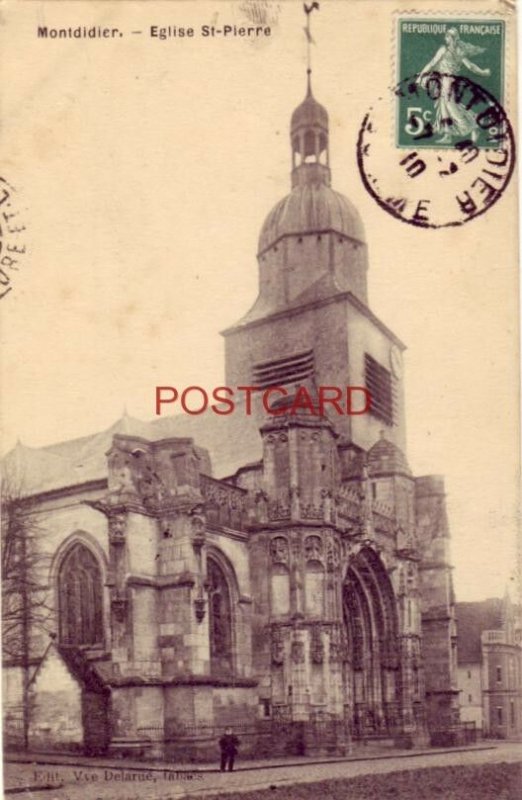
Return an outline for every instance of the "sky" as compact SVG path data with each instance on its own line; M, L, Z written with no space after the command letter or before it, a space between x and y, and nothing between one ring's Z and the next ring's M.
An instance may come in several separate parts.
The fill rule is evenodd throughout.
M273 34L260 40L189 37L160 40L147 35L151 26L244 24L248 2L188 2L170 3L13 3L5 9L4 63L21 64L2 89L3 176L17 189L12 199L25 221L28 254L13 279L13 289L2 301L3 452L18 440L34 448L108 428L126 409L133 417L153 418L155 385L220 385L223 380L223 343L219 334L250 309L257 292L256 246L263 220L275 203L289 191L290 151L288 133L291 112L305 94L306 51L301 3L257 3L268 10ZM313 20L314 93L330 114L330 156L334 188L349 197L362 215L369 244L369 306L407 345L405 364L408 459L415 474L445 474L457 597L464 601L503 594L514 568L518 481L518 298L514 185L489 212L457 229L424 230L404 224L384 212L366 192L356 166L357 133L368 108L393 85L396 48L390 6L382 2L331 2ZM118 26L125 35L114 40L38 39L36 27L101 26ZM447 5L430 3L443 18Z

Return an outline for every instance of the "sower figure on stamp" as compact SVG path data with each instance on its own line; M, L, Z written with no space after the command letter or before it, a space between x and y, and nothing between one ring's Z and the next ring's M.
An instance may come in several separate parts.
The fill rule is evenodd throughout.
M457 28L450 28L445 35L445 44L440 47L435 55L417 77L416 82L422 84L427 80L434 69L440 74L441 87L438 96L435 100L435 117L434 130L443 134L437 143L450 143L453 136L465 137L470 136L472 141L476 141L479 130L475 113L456 100L453 84L455 79L465 66L470 72L480 76L489 76L492 71L488 68L482 68L470 61L468 56L483 53L485 48L461 41Z
M239 745L239 740L232 732L232 728L227 727L223 736L220 738L219 743L221 750L221 763L220 768L224 772L228 765L228 771L233 771L235 758Z

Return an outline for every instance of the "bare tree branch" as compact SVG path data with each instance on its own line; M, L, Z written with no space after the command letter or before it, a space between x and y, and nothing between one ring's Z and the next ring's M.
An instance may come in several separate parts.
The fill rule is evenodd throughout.
M24 741L26 748L28 743L28 698L29 670L32 659L37 655L37 640L42 634L49 632L52 615L52 610L49 604L49 588L47 579L50 557L42 546L43 531L40 526L34 500L24 492L20 481L9 475L4 475L2 482L0 516L1 557L0 562L2 586L1 598L2 638L3 660L21 666L23 673L23 685Z

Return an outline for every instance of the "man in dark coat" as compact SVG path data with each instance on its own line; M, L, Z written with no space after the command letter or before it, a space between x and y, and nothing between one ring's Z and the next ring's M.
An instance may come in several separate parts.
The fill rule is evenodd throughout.
M234 767L234 761L239 745L239 740L232 732L232 728L227 727L223 736L220 738L219 743L221 750L221 764L220 769L224 772L228 764L228 770L232 771Z

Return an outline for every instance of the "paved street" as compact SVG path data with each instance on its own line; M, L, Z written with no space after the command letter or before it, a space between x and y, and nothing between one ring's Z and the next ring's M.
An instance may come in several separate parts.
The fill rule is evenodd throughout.
M392 756L322 763L244 768L231 774L221 774L207 769L179 772L173 767L157 765L130 766L119 762L106 762L106 766L86 766L82 758L82 766L14 763L7 763L5 767L5 786L9 796L23 800L125 800L170 800L183 797L200 797L217 792L242 791L339 778L347 778L362 775L458 764L475 764L522 761L522 747L521 743L486 743L483 749L474 748L466 751L424 752L416 755ZM50 785L57 788L43 788Z

